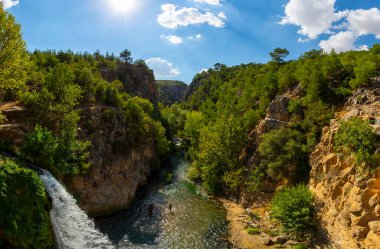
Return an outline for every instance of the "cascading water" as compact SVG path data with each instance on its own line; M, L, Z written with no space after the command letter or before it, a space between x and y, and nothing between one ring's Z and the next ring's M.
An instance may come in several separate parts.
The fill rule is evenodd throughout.
M78 207L75 200L66 190L58 180L57 181L50 172L44 170L40 176L44 183L47 191L52 199L53 207L50 213L51 220L53 227L55 236L59 249L110 249L114 247L107 237L98 231L97 230L92 220L88 218L85 212Z

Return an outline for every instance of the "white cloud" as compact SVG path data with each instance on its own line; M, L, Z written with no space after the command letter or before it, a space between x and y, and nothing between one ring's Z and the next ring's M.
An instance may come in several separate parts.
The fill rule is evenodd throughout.
M200 3L204 3L212 5L221 5L220 0L192 0L195 2Z
M178 9L176 5L172 4L162 4L161 7L162 13L158 15L157 19L158 23L164 27L168 28L173 29L190 25L201 24L208 24L208 25L220 28L224 27L225 24L223 20L225 16L223 12L219 12L218 16L210 12L203 12L196 8L186 8L186 7Z
M223 19L227 19L226 14L225 16L224 12L220 12L218 15L219 18Z
M369 49L370 48L366 45L362 45L358 47L358 50L361 51L368 51Z
M156 78L168 78L177 76L181 73L180 72L177 68L174 67L172 63L171 63L166 60L159 58L151 58L147 60L146 61L147 66L152 69Z
M328 40L321 40L319 44L322 49L328 52L330 52L334 49L336 53L352 50L356 49L355 48L355 42L357 37L355 35L352 31L343 31L331 36Z
M194 35L188 36L188 40L201 40L202 39L202 35L201 34L198 34Z
M379 38L380 40L380 10L377 8L370 8L372 9L365 10L361 9L350 11L349 12L347 16L348 25L348 29L353 31L354 32L359 36L363 35L374 34L378 40Z
M351 50L368 50L368 45L363 45L357 46L356 42L360 36L369 35L375 35L377 39L380 39L380 11L378 8L337 11L335 9L336 0L289 0L285 7L285 17L282 18L280 25L291 24L300 26L298 33L304 36L299 38L297 42L307 42L318 37L322 34L327 34L332 35L326 40L322 40L319 44L322 49L329 52L333 49L337 52L341 52Z
M183 39L182 38L175 35L170 35L164 36L166 35L161 35L161 39L164 39L171 43L171 44L178 45L183 43Z
M3 4L5 10L6 9L10 8L19 4L19 0L0 0Z
M209 69L204 68L200 70L199 73L208 72Z
M335 12L335 0L289 0L289 1L285 8L285 12L286 16L281 20L280 24L292 24L296 25L300 27L298 33L307 37L310 39L316 39L320 34L328 32L331 27L333 23L343 18L345 13L343 12Z

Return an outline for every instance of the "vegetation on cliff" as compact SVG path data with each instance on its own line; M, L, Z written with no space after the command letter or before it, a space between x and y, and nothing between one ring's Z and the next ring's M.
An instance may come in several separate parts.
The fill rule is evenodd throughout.
M0 248L11 246L15 248L53 248L54 241L49 218L49 206L43 182L39 177L37 173L14 161L0 157L0 205L1 209L0 216Z
M242 192L257 194L267 191L275 191L276 187L283 184L291 186L308 182L310 169L309 156L320 139L322 129L333 117L335 110L341 106L354 89L370 85L371 78L375 76L380 68L380 45L375 45L368 51L351 51L339 54L313 50L302 55L299 59L291 61L283 61L288 54L285 49L276 49L271 54L273 60L265 64L249 64L230 67L218 63L212 68L195 76L187 94L185 103L166 107L163 111L166 121L170 126L172 133L183 137L189 146L189 156L193 162L189 174L191 178L201 183L210 194L217 195L239 196ZM302 196L309 201L302 217L293 217L292 214L298 212L296 206L284 207L290 212L283 214L286 219L294 219L294 224L286 224L286 220L282 221L284 228L301 233L303 228L312 224L312 197L304 191L302 195L291 195L294 201L289 203L303 202ZM273 106L269 109L280 108L272 113L267 113L268 108L280 94L289 100L282 105L286 108ZM367 160L374 151L372 147L363 149L357 148L360 160ZM341 140L344 146L352 147L349 141ZM273 209L281 201L273 202ZM371 139L363 144L377 142ZM266 114L268 119L263 120Z
M380 154L375 151L380 148L378 138L370 125L368 120L364 120L359 118L351 118L350 120L342 122L337 132L334 137L334 146L337 152L340 152L348 155L352 153L354 154L356 160L356 164L360 166L362 163L366 163L372 170L380 165Z
M184 100L185 94L188 88L188 85L181 81L163 80L156 80L157 84L159 93L159 101L164 105L171 105L177 102L180 102Z
M190 172L192 177L203 183L212 194L235 192L239 188L253 191L260 190L260 186L254 186L269 178L274 183L286 178L293 184L307 181L309 168L308 156L320 138L322 128L332 119L335 108L342 104L346 97L350 95L352 90L358 87L367 85L380 67L380 45L375 45L368 51L353 51L337 54L333 51L329 54L315 50L306 53L296 60L285 62L284 58L289 54L283 49L276 49L271 54L273 60L266 64L249 64L230 67L217 63L214 68L195 76L186 97L186 103L165 108L163 112L172 132L184 136L190 146L189 155L193 161L193 166ZM271 101L278 95L286 93L291 98L285 111L290 115L289 120L280 124L281 129L274 129L258 139L248 136L264 116ZM258 147L257 160L248 169L246 161ZM217 189L209 187L211 178L216 178ZM227 124L234 133L229 135L222 127ZM211 158L212 153L219 158L226 156L226 160ZM249 147L256 143L257 147ZM196 127L195 131L189 127Z

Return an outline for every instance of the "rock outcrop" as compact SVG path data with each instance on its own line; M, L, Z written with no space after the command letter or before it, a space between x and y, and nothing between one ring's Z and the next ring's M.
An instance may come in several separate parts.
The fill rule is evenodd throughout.
M21 146L26 135L30 130L33 126L26 117L30 114L19 102L8 102L0 105L0 111L4 114L6 118L6 122L4 124L0 124L0 139L1 143L7 144L16 147Z
M115 108L96 106L84 110L80 121L81 135L84 139L91 141L90 153L91 155L90 162L92 166L86 174L75 176L67 181L67 184L78 200L79 205L91 216L97 216L111 213L128 207L135 195L137 188L147 182L147 178L151 172L150 164L156 160L158 160L155 151L154 142L152 138L147 138L137 143L132 144L129 140L130 136L123 123L123 112Z
M150 100L153 104L157 105L159 96L158 89L153 72L153 71L144 65L136 64L123 64L125 63L119 65L117 69L111 69L108 67L101 67L99 70L103 78L110 82L117 80L119 80L123 83L125 91L129 94L136 96L142 97Z
M371 119L373 124L374 129L378 130L380 125L380 89L371 88L357 90L353 96L349 99L343 109L336 114L336 118L331 121L330 127L324 127L321 141L315 148L310 158L311 167L312 167L309 184L310 188L316 195L317 216L321 223L323 230L328 234L332 248L380 248L380 171L379 167L375 173L368 173L358 168L355 164L354 158L340 155L336 153L333 148L333 142L334 134L338 129L339 125L339 121L347 119L351 117L358 117Z

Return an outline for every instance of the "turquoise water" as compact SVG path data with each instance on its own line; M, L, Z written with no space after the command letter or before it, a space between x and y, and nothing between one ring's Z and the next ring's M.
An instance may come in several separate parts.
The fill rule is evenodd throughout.
M130 209L110 216L98 218L95 221L97 228L103 233L107 235L116 248L155 248L170 249L174 248L205 249L219 249L230 248L228 241L228 234L226 218L226 213L221 204L201 194L199 188L192 184L186 177L186 171L190 165L189 161L185 160L182 153L178 152L172 159L173 175L174 173L173 183L164 185L163 181L157 181L144 188L136 198L137 200ZM154 205L153 215L149 218L148 209L150 204ZM172 204L172 212L169 211L169 204Z

